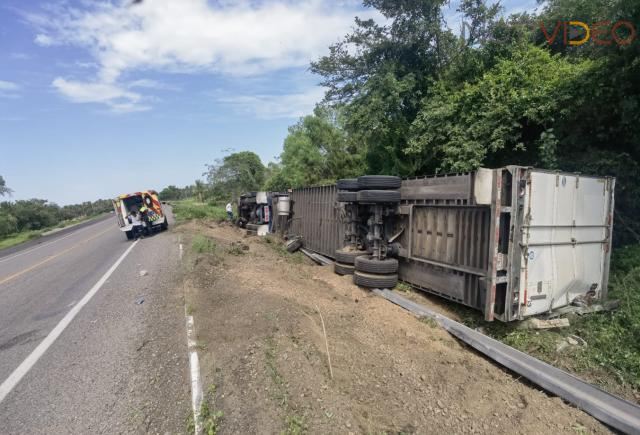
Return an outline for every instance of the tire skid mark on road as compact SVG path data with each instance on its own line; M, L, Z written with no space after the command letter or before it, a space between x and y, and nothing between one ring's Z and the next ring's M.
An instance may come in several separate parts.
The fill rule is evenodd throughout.
M0 285L4 284L51 261L52 260L61 256L68 252L69 252L86 243L99 237L107 232L112 230L112 228L108 228L101 232L70 247L50 256L39 262L33 265L13 274L1 279L0 280Z

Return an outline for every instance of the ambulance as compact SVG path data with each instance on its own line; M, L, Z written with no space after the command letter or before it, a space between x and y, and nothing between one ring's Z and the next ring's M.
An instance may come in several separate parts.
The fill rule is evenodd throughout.
M159 201L158 194L155 190L147 190L138 192L120 195L112 201L118 225L129 240L133 240L135 237L134 225L137 224L131 215L135 212L146 214L150 228L152 232L166 230L168 227L168 222L160 200Z

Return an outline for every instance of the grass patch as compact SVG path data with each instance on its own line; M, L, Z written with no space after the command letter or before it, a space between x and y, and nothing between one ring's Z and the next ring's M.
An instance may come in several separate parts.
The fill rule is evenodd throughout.
M248 251L248 246L241 243L238 243L234 242L225 250L228 254L236 256L240 256L246 254Z
M25 242L34 239L41 237L45 233L52 230L65 228L74 225L90 220L91 220L103 215L104 214L97 214L99 215L85 216L60 222L56 225L39 230L35 230L25 231L7 236L7 237L0 239L0 250L14 246Z
M435 328L439 326L438 322L433 318L428 316L424 316L419 318L420 321L425 324L432 328Z
M286 416L286 428L284 433L288 435L300 435L306 433L307 427L304 418L296 415Z
M408 284L403 282L399 282L394 289L394 290L399 291L405 293L413 291L411 285Z
M279 405L285 409L288 407L288 394L284 380L277 368L276 357L276 344L273 338L271 336L266 339L265 358L267 371L275 387L276 387L274 397L279 403Z
M211 239L202 235L197 235L193 237L191 245L193 252L200 254L215 254L216 252L217 246L214 240Z
M223 412L215 409L214 403L215 399L216 385L210 386L204 399L201 405L199 418L201 422L203 433L207 435L215 435L219 432L219 427L223 417Z
M282 433L288 435L300 435L306 433L307 429L304 417L293 414L289 414L290 409L288 393L285 380L278 370L276 361L277 351L277 346L273 337L269 336L266 340L265 353L265 358L267 371L275 387L274 398L286 413L285 422L285 427Z
M172 202L173 212L177 222L182 222L194 219L201 219L212 220L218 222L222 222L228 219L224 207L215 204L201 203L194 200L183 200Z
M40 237L42 235L42 231L27 231L25 232L17 233L1 240L0 241L0 249L6 248L20 244L32 239Z

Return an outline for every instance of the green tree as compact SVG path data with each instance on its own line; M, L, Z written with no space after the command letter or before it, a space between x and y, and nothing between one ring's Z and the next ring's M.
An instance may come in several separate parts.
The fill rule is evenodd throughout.
M169 200L176 200L181 199L182 192L181 189L173 185L169 185L163 189L159 192L159 198L164 201Z
M412 125L412 139L407 152L410 156L416 155L423 159L433 161L438 170L449 171L468 171L483 165L495 167L511 164L533 165L550 168L557 167L558 161L556 127L570 112L570 106L577 103L578 88L582 78L588 75L594 66L592 61L573 63L558 56L553 56L545 50L528 44L513 52L511 58L502 60L476 83L452 90L440 82L430 96L424 99L420 113Z
M363 3L380 11L390 24L382 25L373 21L356 19L355 30L338 43L330 47L330 54L311 64L311 70L324 78L322 85L329 87L325 100L332 105L344 105L345 127L353 141L362 146L369 172L411 175L422 168L422 162L407 159L403 152L408 140L409 128L419 110L420 102L432 83L448 63L458 39L444 24L442 7L447 3L443 0L367 0Z
M196 198L199 202L204 202L204 199L206 191L206 187L205 183L201 180L196 180L194 184L194 191Z
M12 190L7 187L4 179L0 174L0 196L10 195L12 192Z
M349 139L341 124L342 120L340 111L327 107L316 107L314 114L302 118L294 125L289 128L289 132L284 141L283 151L280 157L280 164L275 164L269 168L269 176L265 185L271 190L281 190L285 188L307 185L331 183L340 178L359 175L363 172L363 160L357 149Z
M17 232L18 230L16 217L11 214L5 212L0 210L0 238L2 238Z
M264 184L266 170L258 155L249 151L244 151L231 154L226 156L212 165L206 165L208 170L204 174L211 187L214 198L220 200L227 200L238 196L245 191L252 191L257 190Z

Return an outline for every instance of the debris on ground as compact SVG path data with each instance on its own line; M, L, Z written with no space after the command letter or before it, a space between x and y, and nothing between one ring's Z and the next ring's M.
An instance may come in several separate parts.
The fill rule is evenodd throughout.
M567 318L551 319L540 319L534 317L520 323L519 329L530 329L539 330L546 329L565 328L570 326L569 320Z
M142 277L147 276L148 274L147 270L142 270L139 272L139 276Z
M577 305L572 305L564 307L559 308L548 315L547 318L550 319L559 317L563 315L572 314L581 315L595 313L605 311L612 311L618 309L620 305L620 300L609 300L602 304L598 303L594 303L590 305L585 305L581 304Z
M556 346L556 352L560 353L561 352L570 347L587 347L587 342L579 336L575 335L570 335L559 340Z
M315 262L321 265L329 265L335 263L330 259L322 255L306 249L302 248L299 250L304 253L304 254Z

